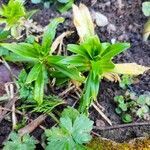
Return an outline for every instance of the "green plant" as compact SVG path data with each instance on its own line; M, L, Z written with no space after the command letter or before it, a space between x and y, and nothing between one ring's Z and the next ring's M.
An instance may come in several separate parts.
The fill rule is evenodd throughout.
M140 118L142 118L146 119L146 118L150 112L150 93L148 92L143 94L138 97L135 93L127 92L128 93L124 96L120 95L121 96L116 96L115 95L114 100L117 105L117 108L115 110L117 114L121 116L123 122L128 123L128 122L132 122L133 118L134 115Z
M122 89L124 89L128 88L132 83L133 85L133 80L131 76L127 75L123 75L121 78L121 82L120 80L119 85Z
M145 23L144 28L143 37L144 41L148 41L147 40L150 34L150 19L147 19L149 20ZM143 2L142 5L142 10L144 14L146 17L150 17L150 2L146 1L147 2Z
M30 85L33 81L34 83L34 90L33 95L34 99L40 106L43 102L44 90L44 87L48 78L48 74L55 69L59 70L59 71L72 79L80 81L83 81L84 79L79 73L77 69L76 68L66 67L66 66L59 63L58 63L62 58L62 56L56 56L52 55L53 51L52 47L51 49L52 43L56 33L56 29L58 24L63 22L64 18L56 18L48 25L43 35L42 44L40 45L41 44L35 42L31 44L29 43L2 43L1 46L13 52L12 54L5 58L8 60L13 61L24 62L28 62L28 68L31 68L29 72L25 83Z
M73 108L69 107L63 111L60 120L59 127L53 127L52 129L48 130L46 130L46 134L48 142L46 149L47 150L74 150L84 150L86 149L84 145L83 147L83 144L88 143L91 139L92 138L90 134L91 131L93 126L93 121L89 120L85 115L81 114L76 110Z
M58 7L57 8L61 13L66 11L71 8L73 3L74 3L74 0L31 0L32 3L36 4L40 3L44 3L44 7L49 8L50 4L54 4Z
M4 146L3 150L28 150L26 149L30 150L34 150L36 148L35 143L36 145L36 141L32 138L34 137L30 137L28 134L21 137L16 133L15 132L11 132L10 136L9 134L8 142L7 140L4 144Z
M2 29L0 29L0 42L4 42L5 40L9 38L10 34L10 32L9 31L5 31ZM9 51L1 46L0 47L0 56L4 56L9 54Z
M0 24L5 24L5 26L4 30L8 31L9 30L11 31L11 35L16 38L19 36L21 31L22 31L22 27L23 25L25 20L31 17L36 11L33 11L27 12L24 6L24 0L9 0L8 4L6 5L3 4L1 8L0 9Z
M137 104L138 106L136 109L136 115L141 118L145 118L145 115L150 113L150 93L149 92L142 95L139 96L137 100Z
M140 65L132 64L117 64L113 63L112 59L117 55L124 51L130 47L130 43L118 43L112 44L107 42L101 43L99 37L95 34L94 29L94 27L90 14L88 10L85 6L81 4L78 9L78 7L74 5L73 8L74 18L74 22L78 32L80 39L80 43L78 44L69 44L67 47L68 50L74 54L70 56L68 56L62 60L60 62L64 64L71 67L77 67L79 71L83 73L87 76L84 87L83 93L81 98L80 109L81 112L87 112L88 109L92 102L97 99L97 95L99 91L99 87L100 81L104 78L102 77L107 77L108 79L113 78L110 76L118 77L117 74L134 74L136 75L141 73L143 67L138 66Z
M24 69L20 72L20 73L18 77L17 84L18 82L19 88L19 93L20 99L25 100L29 100L33 99L33 90L34 88L32 84L26 84L27 77L28 75Z
M43 101L42 105L37 105L37 103L35 103L35 100L33 100L34 87L32 83L28 84L26 83L27 77L28 76L25 70L23 69L20 73L18 77L18 81L17 82L19 86L19 97L21 100L23 104L22 105L20 109L26 109L31 108L29 109L33 108L32 112L49 113L47 114L51 113L51 112L55 107L59 105L64 104L64 101L56 96L50 96L52 95L47 96L45 95L43 99L44 99L44 103Z
M116 113L120 115L122 119L123 122L127 123L132 122L132 116L131 115L127 113L129 108L128 107L128 103L127 103L125 98L121 95L120 96L116 96L115 95L114 100L117 104L117 108L115 109Z

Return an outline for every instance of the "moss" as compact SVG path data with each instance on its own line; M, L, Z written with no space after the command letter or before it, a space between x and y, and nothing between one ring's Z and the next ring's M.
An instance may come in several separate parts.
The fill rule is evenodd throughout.
M137 139L127 142L121 143L117 143L113 141L101 138L94 138L87 146L92 150L150 150L150 138L141 138Z

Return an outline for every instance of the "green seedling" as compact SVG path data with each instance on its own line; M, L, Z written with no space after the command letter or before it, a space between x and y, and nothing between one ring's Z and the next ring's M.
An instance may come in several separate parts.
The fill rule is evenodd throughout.
M123 75L120 82L119 81L119 86L123 89L124 89L128 88L132 83L133 85L133 80L131 76L127 75Z
M138 107L136 109L136 115L141 118L144 118L145 114L149 114L150 112L150 93L148 93L150 92L146 93L142 95L139 96L137 100L137 105Z
M20 73L18 77L18 79L17 83L19 86L19 93L20 99L25 100L29 100L29 101L33 99L33 92L34 86L31 84L26 84L27 76L28 76L27 72L23 69Z
M9 31L5 31L2 29L0 29L0 42L3 42L9 38L10 34L10 32ZM0 56L4 56L9 55L9 51L1 46L0 47Z
M4 144L4 146L3 150L28 150L26 149L31 150L35 150L36 146L35 147L36 143L36 142L32 136L31 138L28 134L21 137L16 133L15 132L11 132L10 136L9 134L8 142L7 140Z
M123 114L121 117L123 122L125 123L129 123L133 121L133 119L131 115L129 114Z
M115 95L114 100L117 105L117 108L115 110L117 114L121 116L123 122L127 123L132 122L133 118L132 116L134 116L134 115L140 118L145 118L143 119L147 118L145 116L149 115L150 111L150 96L149 92L139 96L139 97L134 94L136 93L131 93L127 92L129 93L124 96L120 95L121 96L116 96Z
M150 19L147 19L149 20L145 23L144 27L143 38L144 41L147 41L148 37L149 39L150 31ZM147 2L143 2L142 5L142 9L143 13L146 17L150 17L150 2L146 1Z
M65 109L64 110L61 116L59 125L58 127L54 127L49 130L46 130L46 134L48 143L46 147L46 150L68 150L86 150L86 147L82 144L84 144L88 143L91 139L92 138L90 134L91 131L93 127L93 121L92 121L84 115L79 113L78 111L73 108L69 107Z
M28 66L30 70L27 77L26 82L26 84L29 84L34 83L33 97L36 102L40 105L43 103L44 89L44 87L47 82L49 72L55 70L53 69L59 70L59 71L72 79L77 80L81 82L83 82L84 78L80 75L79 71L75 68L68 67L57 62L62 59L62 56L54 56L52 53L54 52L52 48L51 47L56 33L56 29L59 23L61 23L65 20L62 18L55 18L47 27L43 35L42 42L41 44L36 42L32 43L3 43L0 45L14 53L7 57L6 58L7 60L12 61L24 62L28 62Z
M126 106L125 100L123 96L116 96L115 95L114 100L118 105L118 109L117 107L116 112L118 112L120 115L120 111L126 112L127 110L127 104Z
M61 12L62 13L68 10L72 7L72 5L74 2L74 0L31 0L31 2L35 4L42 3L43 3L45 8L49 8L49 7L51 4L56 5L56 6L60 13Z
M141 68L142 67L136 64L117 64L113 63L113 58L130 47L130 43L117 43L113 44L106 42L101 42L98 36L95 34L93 22L87 7L85 5L81 4L78 8L76 5L73 5L74 23L78 32L80 39L80 43L78 44L69 44L67 47L68 50L74 54L72 55L67 57L60 61L62 63L65 65L72 67L76 67L79 71L86 75L86 80L84 83L84 89L81 98L79 111L83 113L87 113L88 109L95 99L96 101L99 90L99 85L102 79L105 77L112 80L118 78L117 74L131 74L135 75L140 74L139 68ZM133 67L135 67L134 69L133 71Z
M93 99L96 100L99 89L99 85L102 78L103 80L103 75L110 72L115 68L115 64L112 62L112 58L128 48L129 48L130 44L126 43L118 43L114 44L106 43L101 43L97 35L92 37L90 37L83 42L78 45L76 44L69 44L67 48L67 49L73 53L74 53L74 55L67 57L61 61L61 63L75 67L76 67L82 72L88 74L87 77L85 84L84 91L81 99L80 110L82 112L84 112L90 105Z
M10 31L12 36L16 38L18 38L21 34L21 33L24 28L24 22L28 19L30 19L32 15L37 11L35 10L27 12L24 6L24 0L9 0L8 4L6 5L3 4L1 8L0 9L0 24L5 24L4 30L6 31Z

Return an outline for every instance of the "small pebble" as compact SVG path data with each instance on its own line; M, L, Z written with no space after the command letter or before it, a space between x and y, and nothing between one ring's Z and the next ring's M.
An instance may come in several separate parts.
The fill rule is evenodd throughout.
M110 24L107 26L107 30L110 34L111 33L116 31L116 26L114 24Z
M104 121L102 120L98 120L97 118L96 122L96 126L100 127L100 126L104 127L105 125Z

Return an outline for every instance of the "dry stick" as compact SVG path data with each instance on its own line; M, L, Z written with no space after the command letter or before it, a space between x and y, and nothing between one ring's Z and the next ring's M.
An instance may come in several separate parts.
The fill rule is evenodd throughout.
M19 132L20 136L23 136L24 134L31 133L33 130L34 132L35 127L36 128L46 119L47 115L45 114L40 115L38 118L37 118L31 122L26 126L20 129L19 128L18 134Z
M97 133L93 131L91 131L92 134L97 136L99 137L101 136Z
M0 110L3 110L7 111L12 112L13 110L6 108L0 106ZM15 114L16 113L20 115L25 115L23 113L18 110L15 110Z
M10 109L13 105L18 99L18 97L15 97L4 106L6 109ZM7 112L7 110L6 110L2 111L2 113L0 115L0 124L1 122L5 116Z
M97 102L99 101L96 101L96 105L103 111L106 109Z
M23 116L27 119L31 121L33 121L33 120L29 118L29 117L25 115L21 112L19 110L15 110L15 114L16 113ZM5 110L6 111L13 112L13 110L2 107L0 107L0 110ZM44 130L46 129L44 126L40 125L39 126L40 128Z
M12 129L14 130L16 128L17 120L15 112L15 104L13 104L12 109Z
M66 94L75 88L75 85L74 85L70 87L66 89L66 90L59 94L60 97L64 96Z
M147 125L145 126L150 125L150 122L137 122L139 123L134 123L126 124L116 125L104 127L100 127L94 126L94 129L99 130L111 130L120 128L124 128L136 126L142 126Z
M110 119L99 109L101 108L105 109L98 103L96 104L99 104L100 108L98 107L97 107L93 102L92 105L98 112L111 126L112 124L112 123ZM77 97L78 96L81 94L78 95L77 93ZM79 98L80 98L81 97L79 97Z
M17 120L15 112L15 102L12 106L12 129L15 129L16 128ZM13 99L14 95L14 88L13 84L11 84L9 85L10 89L10 100Z
M97 107L93 102L92 105L99 113L111 126L112 124L112 123L110 119Z

